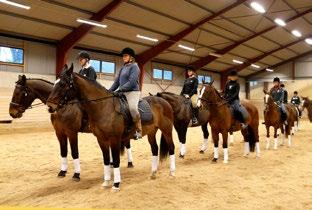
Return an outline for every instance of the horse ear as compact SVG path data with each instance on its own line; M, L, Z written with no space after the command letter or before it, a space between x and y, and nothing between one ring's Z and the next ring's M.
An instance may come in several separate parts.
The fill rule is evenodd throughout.
M209 83L210 87L214 82L214 80L213 80Z
M69 77L73 72L73 62L70 67L70 69L69 67L66 71L66 73Z
M268 94L268 91L265 89L263 89L264 94Z
M202 80L202 84L205 84L205 80L203 76Z

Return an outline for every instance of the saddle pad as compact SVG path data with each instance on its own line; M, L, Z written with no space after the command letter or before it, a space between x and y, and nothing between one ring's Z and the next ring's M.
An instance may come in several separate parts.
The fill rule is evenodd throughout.
M150 105L149 104L146 100L143 99L139 101L139 109L141 120L144 123L151 121L153 118L153 116Z

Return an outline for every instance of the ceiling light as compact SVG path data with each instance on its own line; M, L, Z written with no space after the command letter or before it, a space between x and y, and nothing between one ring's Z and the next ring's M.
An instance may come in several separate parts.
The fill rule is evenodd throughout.
M107 25L105 25L99 22L95 21L82 19L78 18L77 21L78 22L91 25L100 27L105 28L107 28Z
M136 37L139 38L147 40L154 42L158 42L160 40L153 38L149 37L137 34Z
M211 52L211 53L208 54L215 57L219 57L218 58L223 56L220 54L215 53Z
M232 60L234 63L243 64L243 62L235 59Z
M292 30L292 34L297 37L301 37L303 35L297 30Z
M266 68L266 71L270 72L274 72L274 70L269 68Z
M265 13L266 12L263 6L257 2L252 2L250 5L253 9L260 13Z
M195 51L195 49L184 45L179 44L178 46L181 48L191 51Z
M29 10L31 7L26 5L21 4L7 0L0 0L1 3L4 3L12 6L19 7L20 8Z
M286 25L285 21L279 18L276 18L274 21L275 23L281 26L286 26Z
M252 67L257 68L258 68L259 70L260 66L255 64L251 64Z
M309 38L305 39L305 41L307 44L312 45L312 38Z

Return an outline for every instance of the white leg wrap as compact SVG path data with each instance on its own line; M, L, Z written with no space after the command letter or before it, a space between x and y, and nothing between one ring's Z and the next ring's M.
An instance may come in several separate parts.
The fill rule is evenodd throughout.
M110 162L113 162L113 160L111 148L109 148Z
M200 149L202 151L206 151L208 147L208 139L204 139L203 142L203 143Z
M255 146L256 154L257 157L260 157L260 152L261 154L260 150L260 146L259 142L256 142Z
M291 133L293 136L295 132L295 128L293 126L291 129Z
M268 136L266 139L266 149L268 150L270 146L270 138Z
M244 142L244 156L247 156L250 152L249 142Z
M120 170L119 166L118 168L114 168L114 183L120 183L121 181Z
M104 165L104 180L107 181L111 180L111 170L110 172L111 168L110 165Z
M186 148L185 144L180 143L180 154L184 156L186 153Z
M276 151L278 144L278 139L276 138L274 138L274 148Z
M61 161L61 170L63 171L67 171L68 167L68 163L67 158L63 158L62 156Z
M218 159L218 147L214 147L214 158L217 159Z
M290 134L288 137L288 146L291 147L292 143L292 138Z
M131 148L130 148L128 149L127 150L127 154L128 162L133 162L133 160Z
M176 168L175 167L175 155L170 155L170 172L174 172Z
M74 159L73 161L74 165L74 172L76 173L80 173L80 169L81 171L80 166L80 162L79 157L78 159Z
M158 156L152 156L152 172L156 172L158 167Z
M234 144L234 135L229 135L229 140L230 144Z
M228 148L224 148L223 150L224 156L224 163L228 163L229 156L228 155Z

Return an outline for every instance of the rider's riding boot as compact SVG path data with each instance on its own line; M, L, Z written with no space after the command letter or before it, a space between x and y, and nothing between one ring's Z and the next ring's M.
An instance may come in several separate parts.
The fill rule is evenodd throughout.
M135 127L134 140L137 140L142 138L142 129L141 118L140 120L139 116L135 122Z
M193 124L198 124L197 115L198 117L198 109L196 108L192 108L192 124L195 125Z
M248 124L246 123L241 123L241 127L242 129L246 129L248 126Z

